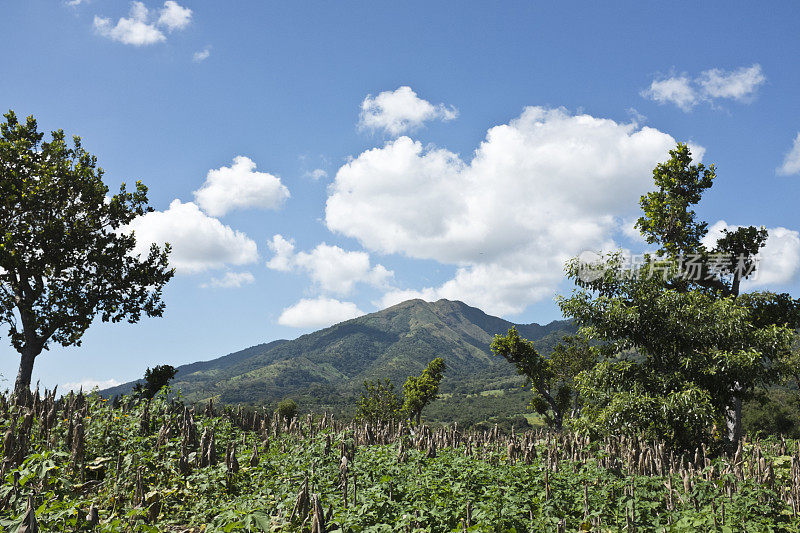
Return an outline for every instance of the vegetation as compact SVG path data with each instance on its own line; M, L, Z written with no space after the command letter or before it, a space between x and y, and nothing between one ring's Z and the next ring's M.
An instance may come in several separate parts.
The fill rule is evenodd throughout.
M31 375L36 357L53 342L64 346L79 345L83 335L97 315L105 322L138 321L142 315L161 316L164 309L160 291L173 274L167 263L168 245L163 251L154 245L146 257L134 256L135 236L124 231L126 224L151 209L147 204L147 188L139 181L134 192L128 192L123 183L118 194L109 196L95 157L84 150L77 136L70 148L62 130L52 132L52 140L45 143L33 117L21 124L10 110L0 126L0 282L0 322L8 327L8 337L20 356L20 365L15 384L16 396L30 394Z
M187 401L205 402L212 398L222 403L258 405L273 404L288 396L313 410L334 409L353 415L365 381L391 379L399 393L408 375L420 375L432 358L441 357L447 362L448 368L440 388L442 395L440 402L449 403L451 398L445 395L457 390L467 394L480 394L510 380L520 384L513 367L501 359L490 356L489 345L495 334L505 332L514 324L459 302L444 300L433 302L412 300L288 341L277 341L252 347L214 360L177 367L173 388L180 389ZM564 335L575 333L575 327L567 321L556 321L548 325L516 324L520 334L533 341L540 353L547 356ZM133 382L102 392L107 398L117 394L130 394ZM452 408L451 412L465 419L472 415ZM514 409L524 413L526 400Z
M657 190L642 197L638 229L660 253L629 269L620 253L608 254L590 268L575 258L566 268L577 289L558 304L581 330L564 323L515 325L456 302L409 302L290 341L275 341L202 364L150 367L132 395L110 401L97 395L29 394L30 366L47 343L77 344L95 314L112 321L162 313L161 289L171 276L165 251L153 246L147 259L131 257L135 238L120 230L147 209L145 187L108 199L95 160L76 143L68 150L61 131L44 144L32 118L23 126L9 113L0 129L3 220L11 228L0 244L0 310L23 361L13 397L0 393L0 532L68 531L205 532L257 531L348 532L397 530L411 532L496 531L800 531L800 442L784 438L800 436L800 342L794 330L800 325L800 302L783 293L741 293L741 282L753 274L767 231L753 226L726 232L707 248L707 226L692 209L715 179L715 168L693 164L688 148L681 144L652 173ZM212 400L242 398L262 406L215 409ZM192 396L191 409L167 386L176 375ZM517 411L529 396L520 385L530 385L536 416ZM462 425L423 425L424 409L428 423L472 416ZM41 258L38 250L63 250L63 261ZM406 378L401 397L394 392L393 377L419 373ZM262 404L279 394L284 398L271 413ZM331 404L344 409L334 417L320 409ZM694 277L685 275L689 256L696 265ZM485 347L511 364L496 364ZM365 386L354 402L356 378Z
M277 409L276 411L280 419L284 421L287 425L292 419L296 417L298 410L297 404L294 400L290 399L285 399L278 403Z
M763 293L739 295L739 284L755 267L753 256L766 240L766 233L753 227L725 233L710 252L701 242L707 231L705 222L698 222L690 207L698 202L703 191L712 185L714 169L692 164L688 147L679 144L668 161L655 167L654 180L659 189L641 198L645 213L637 224L649 242L661 245L661 257L646 256L644 264L635 269L627 269L620 254L610 254L595 269L596 274L587 277L585 267L576 259L567 266L567 274L579 287L570 297L559 300L564 315L574 319L588 337L601 343L610 355L575 379L582 400L580 414L573 427L594 435L644 434L651 438L663 438L683 449L693 449L701 443L735 445L742 435L741 405L758 389L777 382L790 352L797 320L797 302L786 295ZM692 277L683 271L685 255L693 254L702 267ZM710 256L732 251L739 253L735 265L726 254L723 261L710 262Z
M422 411L427 405L438 397L439 387L443 377L446 366L443 358L436 358L430 362L419 377L411 376L404 382L403 391L404 396L403 400L402 411L410 420L414 420L418 426L421 421L421 415Z
M347 425L329 415L292 421L288 429L276 415L228 408L218 416L210 406L194 412L160 394L150 402L123 398L118 408L96 396L71 395L61 400L37 394L28 406L15 407L4 396L0 401L0 433L4 434L0 483L0 532L12 532L35 521L40 531L226 532L267 531L404 531L423 532L480 531L795 531L800 525L796 505L800 484L798 441L744 441L734 453L714 458L703 448L682 456L660 441L611 437L593 441L572 433L529 432L504 436L494 430L467 434L452 428L433 429L422 425L413 433L401 425Z
M575 377L582 371L591 369L598 360L598 349L589 345L588 341L582 337L566 336L554 349L549 359L542 357L536 349L533 343L521 337L515 326L504 335L495 335L490 347L494 354L502 356L517 367L518 373L526 377L526 383L532 386L535 395L531 403L537 412L544 416L548 424L558 430L562 428L565 410L578 405L578 394L573 391Z
M156 365L153 369L147 368L144 376L145 384L137 383L134 387L133 392L138 395L151 400L163 387L168 386L169 382L173 379L176 373L176 369L170 365Z
M387 377L385 380L367 381L364 382L364 390L361 394L356 406L356 419L366 421L370 423L386 422L399 420L402 416L403 401L394 391L394 385Z

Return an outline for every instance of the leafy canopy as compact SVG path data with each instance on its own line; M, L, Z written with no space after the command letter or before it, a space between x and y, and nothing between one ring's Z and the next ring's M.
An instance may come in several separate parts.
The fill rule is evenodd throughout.
M362 391L356 407L356 418L371 423L383 422L397 420L401 417L403 403L394 390L394 385L389 378L383 380L369 381L364 382L364 391Z
M0 127L0 323L7 325L11 345L24 356L16 389L29 387L33 358L53 342L63 346L80 345L81 337L97 315L105 322L138 321L142 315L161 316L163 312L162 288L174 274L167 264L168 245L163 250L154 245L145 257L134 256L135 236L124 229L134 218L152 210L147 204L147 189L140 181L130 193L123 183L118 193L110 197L95 157L84 150L79 137L74 137L70 148L62 130L53 131L51 141L44 141L32 116L22 123L9 111Z
M287 425L297 414L298 410L298 405L294 400L290 399L285 399L278 403L277 412L280 418L286 421Z
M174 377L177 371L172 365L157 365L151 369L148 367L145 372L144 378L145 384L137 383L134 387L134 392L147 399L152 399L163 387L167 386Z
M438 397L439 386L446 368L445 361L441 358L436 358L430 362L420 376L410 376L403 385L404 401L402 410L409 418L416 419L417 424L419 424L422 410L432 401Z
M549 359L539 354L532 342L521 337L515 326L511 327L505 335L495 335L489 349L496 355L500 355L516 366L518 373L525 376L528 384L532 387L534 394L531 404L538 413L544 416L546 421L557 429L561 429L565 413L576 398L573 390L575 377L581 372L594 366L599 354L599 349L590 345L585 338L577 336L567 336L555 347Z
M710 252L701 243L707 232L707 223L698 220L692 208L715 179L714 166L693 165L687 145L679 144L667 162L656 166L653 175L657 190L642 197L643 215L636 224L649 243L660 245L661 257L645 256L644 264L635 269L627 268L620 252L604 256L598 275L587 278L578 258L567 264L567 274L578 286L570 297L558 299L564 315L575 320L586 336L605 345L610 354L592 368L577 375L575 382L582 398L581 417L575 422L579 428L596 433L645 433L687 448L722 437L728 425L727 438L738 439L741 426L741 400L748 397L756 386L773 383L781 376L798 320L798 302L787 295L760 293L739 295L739 283L755 270L755 256L767 240L766 229L751 227L724 232ZM687 255L695 255L704 267L688 277L682 263ZM713 255L727 253L727 262L719 260L708 266Z

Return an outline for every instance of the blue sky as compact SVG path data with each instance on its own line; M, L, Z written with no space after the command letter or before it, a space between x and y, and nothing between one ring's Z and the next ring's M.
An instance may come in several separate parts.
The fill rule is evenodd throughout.
M133 224L142 241L172 241L177 275L166 290L167 316L131 326L95 324L79 348L53 348L38 358L33 376L47 385L123 381L141 376L147 366L208 359L261 342L290 337L411 297L458 299L518 322L546 322L560 317L553 296L571 290L561 274L563 259L585 251L621 246L636 253L646 248L626 230L637 215L637 197L650 188L650 171L676 141L688 141L705 163L716 163L719 177L697 211L717 229L730 225L764 225L772 231L757 287L798 293L800 217L796 208L800 178L800 66L800 6L795 2L752 3L626 2L511 2L487 4L456 2L365 2L49 1L2 2L0 107L38 118L41 128L81 135L86 148L97 155L112 191L123 181L144 180L157 213ZM18 367L17 355L4 341L0 343L0 373L11 383Z

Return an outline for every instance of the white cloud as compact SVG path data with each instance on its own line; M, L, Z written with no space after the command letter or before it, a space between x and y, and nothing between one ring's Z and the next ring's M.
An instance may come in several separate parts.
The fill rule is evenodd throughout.
M160 15L157 20L150 22L150 12L143 2L139 1L132 2L128 19L122 16L115 25L110 18L95 16L93 22L94 28L100 35L121 43L136 46L141 46L153 44L165 41L166 37L158 26L164 27L171 32L177 29L183 29L189 24L191 17L191 10L183 7L172 0L168 0L160 11Z
M285 239L282 235L274 235L272 241L268 241L268 246L274 255L267 263L267 267L274 270L285 271L287 272L292 270L294 261L294 245L293 241Z
M221 277L212 277L208 282L201 285L202 288L239 288L245 285L251 284L255 282L255 279L252 273L246 271L244 272L227 272Z
M642 92L642 96L649 98L661 104L670 102L676 105L685 111L691 110L698 102L698 95L692 87L690 79L684 75L677 77L671 77L659 80L654 80L648 89Z
M640 243L645 243L646 239L642 235L640 230L635 227L639 217L632 217L626 219L622 221L620 229L623 235L629 239L635 242Z
M421 127L425 122L436 119L446 121L455 119L459 113L452 107L448 108L443 104L434 105L418 96L409 86L402 86L394 91L384 91L376 96L368 95L361 104L361 110L359 122L359 129L381 130L393 136Z
M704 71L697 80L702 89L704 95L709 98L727 98L742 101L747 101L753 97L758 87L764 83L766 79L759 64L755 64L750 67L741 67L733 71L725 71L717 68Z
M160 11L160 15L158 21L158 25L166 27L169 32L173 31L177 29L183 29L190 24L192 12L189 8L183 7L173 0L168 0L164 3L164 7Z
M306 177L307 176L315 180L318 180L323 179L328 177L328 172L323 169L318 168L313 170L306 173Z
M358 239L367 250L433 260L458 267L454 278L440 286L420 290L422 295L460 299L493 313L506 314L520 312L529 304L551 295L563 278L564 261L584 250L607 248L620 226L619 219L634 217L640 196L651 188L652 167L668 157L668 150L677 144L672 137L657 130L584 115L571 115L564 110L529 107L515 121L491 128L469 163L445 149L427 148L405 136L365 152L338 169L326 206L326 222L330 230ZM387 302L403 292L387 294Z
M335 299L325 298L302 299L297 303L283 310L278 320L279 325L302 328L314 328L325 327L366 314L351 302L343 302Z
M172 245L172 252L169 258L171 266L181 273L193 273L223 268L229 265L241 265L255 262L258 258L256 243L245 234L222 224L219 220L206 215L192 202L183 203L175 199L166 211L154 211L134 219L125 231L134 230L137 241L137 253L144 254L148 252L151 243L162 245L167 242Z
M800 233L783 227L768 228L768 239L758 255L758 262L755 276L743 282L742 287L746 289L756 287L785 284L795 279L800 268ZM724 228L733 231L741 226L729 225L723 219L710 226L707 234L701 242L709 249L713 249L717 241L723 234Z
M781 175L787 175L800 174L800 133L798 133L794 141L792 149L787 153L781 166L777 169L777 173Z
M382 287L393 277L394 273L379 264L372 267L368 253L357 251L347 251L337 246L332 246L322 242L309 252L294 253L294 243L280 235L275 235L268 245L275 255L267 263L268 268L287 272L296 268L305 271L314 282L324 291L343 295L351 293L356 283L366 283L373 286Z
M205 182L201 188L194 192L195 199L202 209L211 216L222 216L234 209L258 207L268 209L277 209L290 195L289 190L283 185L278 177L265 172L257 172L255 162L245 156L237 156L230 167L209 170Z
M509 266L498 264L479 264L457 269L454 278L437 287L426 287L419 290L391 290L384 294L379 303L380 308L384 308L409 299L418 298L428 301L434 301L441 298L464 301L485 311L499 316L519 313L532 302L539 301L553 295L554 285L549 271L563 268L563 262L548 265L547 271L541 273L528 270L525 265Z
M81 389L85 392L89 392L95 388L103 390L108 388L115 387L123 383L115 379L111 378L112 379L105 380L85 379L78 382L71 382L59 384L58 389L64 393L68 392L71 390L76 392Z
M167 38L155 25L147 23L148 10L142 2L134 1L131 7L129 18L120 18L114 26L111 19L97 16L94 17L94 28L100 35L125 44L140 46L162 42Z
M194 62L199 63L207 59L210 55L210 46L207 46L202 49L194 53L192 58Z
M749 102L753 100L758 87L765 83L766 78L759 63L748 67L741 67L732 71L726 71L716 68L704 71L697 77L693 79L684 74L677 76L672 76L652 81L651 86L640 94L644 97L653 100L661 104L672 103L687 112L700 102L707 102L713 104L716 99L730 99L742 102Z

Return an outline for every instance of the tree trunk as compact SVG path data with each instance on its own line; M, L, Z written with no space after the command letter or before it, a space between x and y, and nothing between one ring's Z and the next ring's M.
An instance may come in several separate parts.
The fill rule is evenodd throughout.
M734 272L732 283L731 292L734 298L738 297L740 290L741 276L738 272Z
M740 383L735 383L733 389L727 411L726 421L728 433L728 440L733 444L738 443L742 436L742 400L741 396L743 391Z
M30 387L34 362L36 357L40 351L36 352L30 345L26 345L23 349L21 356L20 365L15 384L15 395L18 403L25 400L30 393Z
M553 412L553 417L552 422L553 426L556 431L561 431L563 424L563 411L558 404L555 398L550 394L548 389L536 387L536 389L548 404Z
M554 429L559 432L563 429L563 412L559 409L554 409Z

